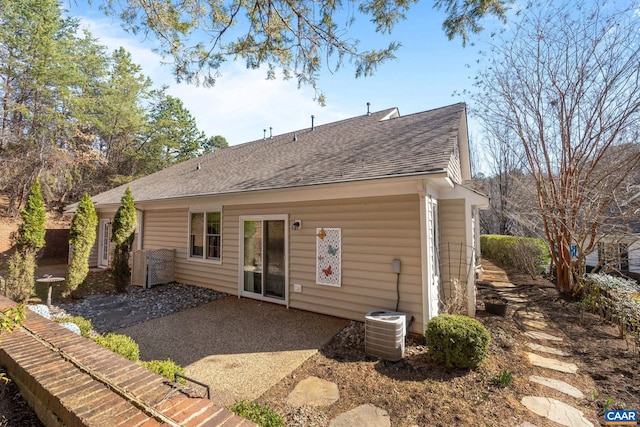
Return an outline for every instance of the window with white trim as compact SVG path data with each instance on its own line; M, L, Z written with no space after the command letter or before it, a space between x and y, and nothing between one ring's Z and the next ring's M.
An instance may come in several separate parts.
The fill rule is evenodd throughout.
M190 258L220 261L221 257L221 212L192 212L190 215L190 227L189 254Z

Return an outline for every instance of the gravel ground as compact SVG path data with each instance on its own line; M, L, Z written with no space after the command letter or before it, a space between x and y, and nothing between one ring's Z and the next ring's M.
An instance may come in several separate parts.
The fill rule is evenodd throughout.
M230 296L195 308L135 325L118 331L132 337L140 346L142 360L170 358L185 367L188 376L210 385L212 400L218 404L227 405L241 399L253 400L289 374L315 353L344 327L350 323L346 320L294 309L288 309L284 306Z
M200 287L174 283L165 285L160 285L147 289L139 287L129 287L128 292L119 294L89 296L78 302L60 303L51 307L52 318L58 318L70 316L79 316L91 320L95 330L100 333L113 332L121 328L126 327L187 309L199 306L224 297L226 294Z

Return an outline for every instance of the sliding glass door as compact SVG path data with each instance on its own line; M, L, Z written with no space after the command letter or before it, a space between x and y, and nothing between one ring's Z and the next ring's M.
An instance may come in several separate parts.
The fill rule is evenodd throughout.
M287 265L287 226L286 216L267 216L263 217L241 217L242 250L241 287L241 295L261 299L286 301Z

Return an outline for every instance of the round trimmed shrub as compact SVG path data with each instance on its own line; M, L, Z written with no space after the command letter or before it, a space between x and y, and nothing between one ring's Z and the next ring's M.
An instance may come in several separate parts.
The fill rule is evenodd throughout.
M249 401L241 400L232 405L226 407L228 409L237 415L247 419L262 427L282 427L285 425L282 416L269 407L253 401Z
M486 328L478 321L463 315L455 315L443 314L433 318L428 324L425 335L430 355L434 361L449 368L475 368L487 357L490 335Z
M170 358L165 360L160 360L140 361L139 364L143 367L174 382L176 373L181 374L185 373L184 369ZM179 379L178 382L185 383L184 379Z
M90 332L92 331L93 327L91 320L84 318L80 316L75 316L73 317L68 317L57 319L55 323L72 323L78 326L81 335L86 338L90 338Z
M126 335L111 333L99 336L94 340L96 343L118 354L131 361L136 362L139 360L139 346L133 339Z

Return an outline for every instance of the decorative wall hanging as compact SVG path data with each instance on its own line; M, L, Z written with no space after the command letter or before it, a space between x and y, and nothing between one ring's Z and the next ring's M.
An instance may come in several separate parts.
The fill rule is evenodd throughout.
M341 228L316 228L316 283L319 284L341 287Z

